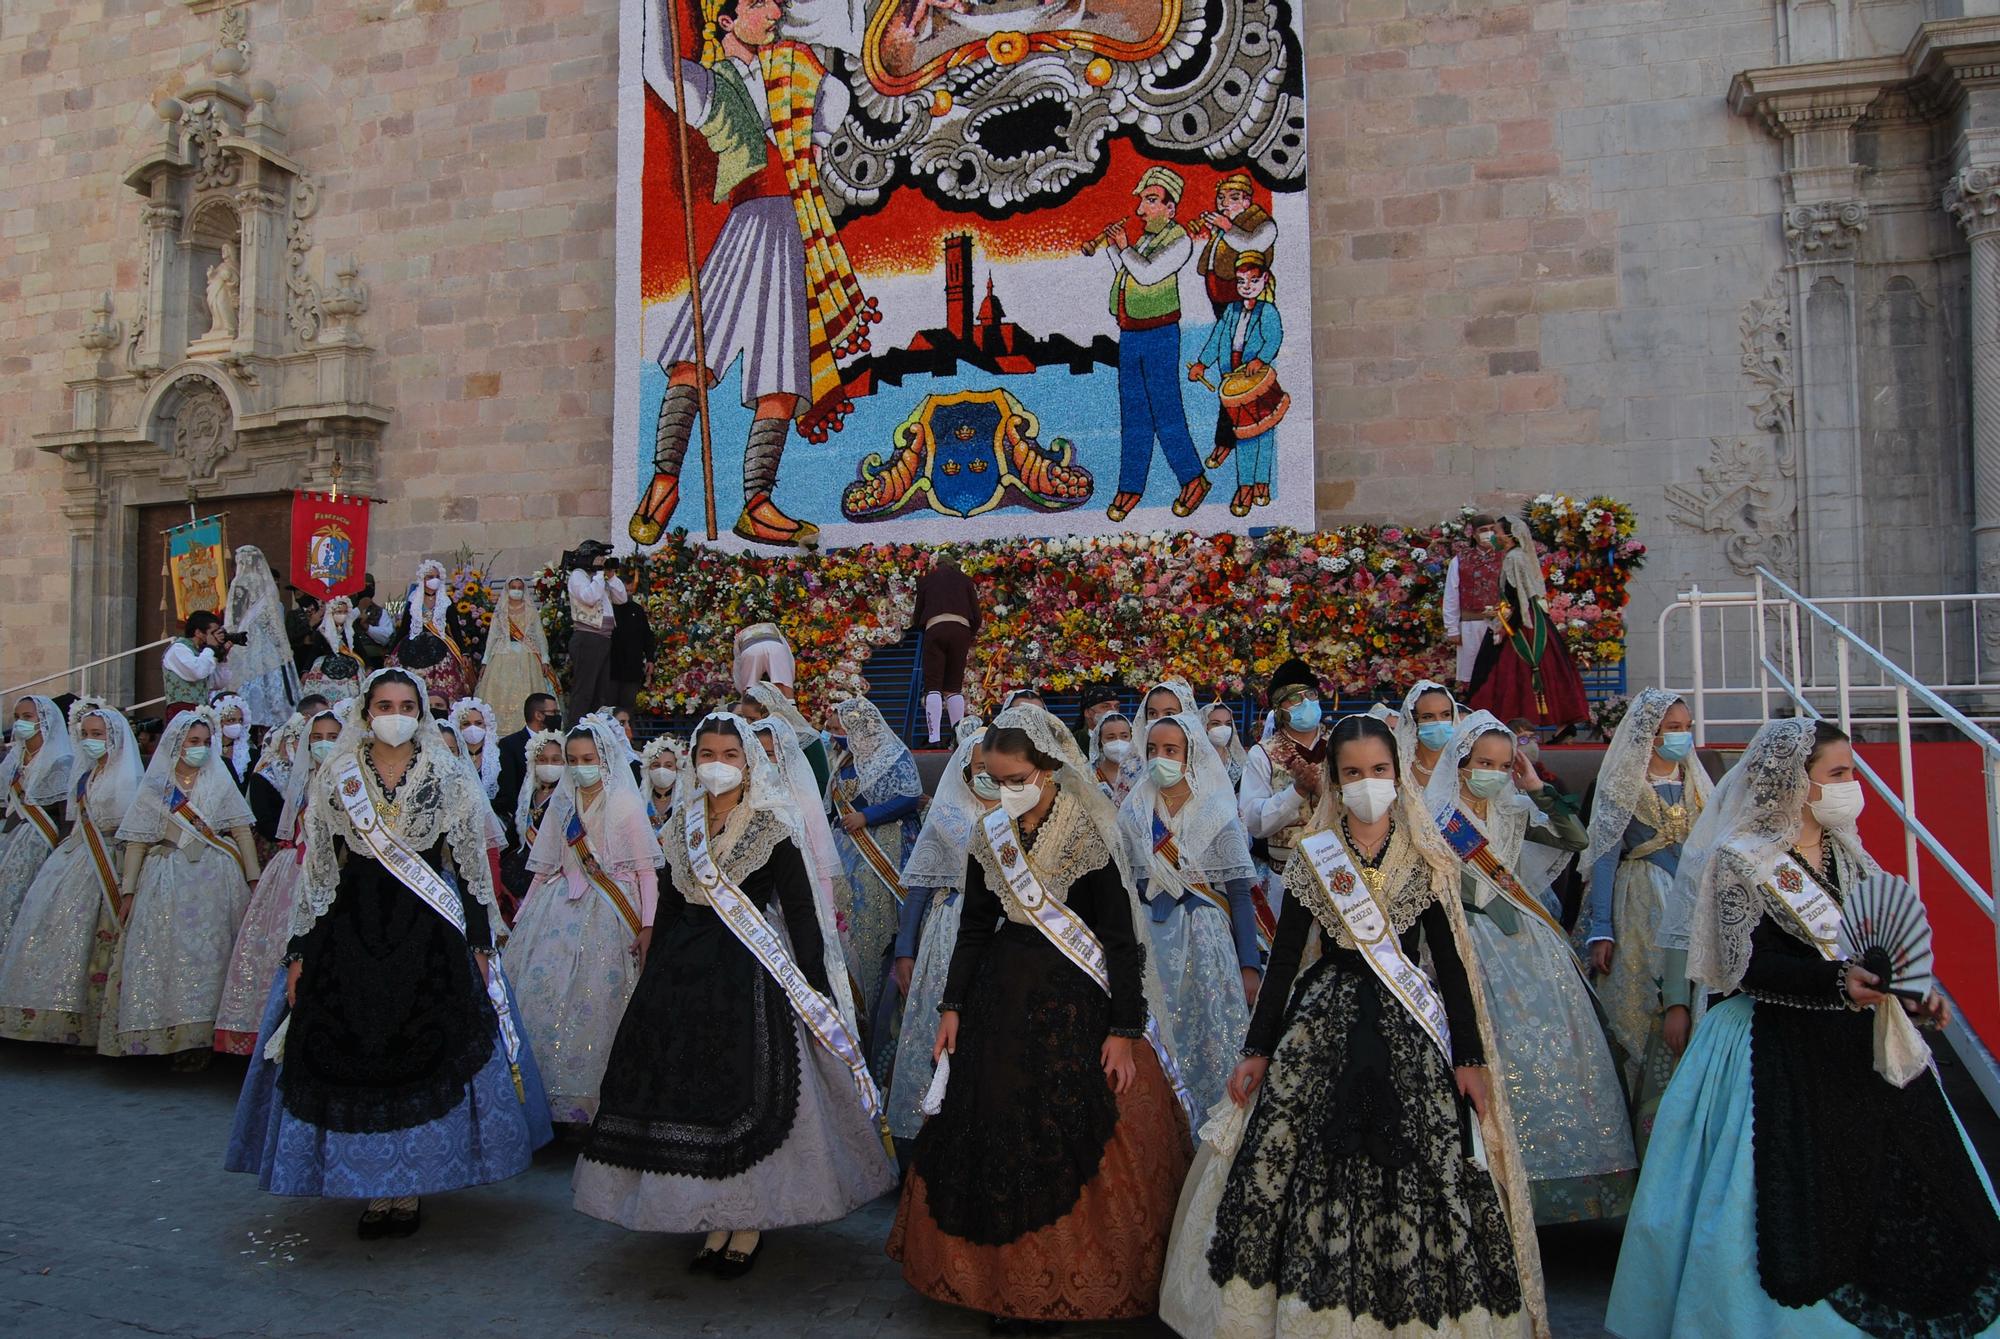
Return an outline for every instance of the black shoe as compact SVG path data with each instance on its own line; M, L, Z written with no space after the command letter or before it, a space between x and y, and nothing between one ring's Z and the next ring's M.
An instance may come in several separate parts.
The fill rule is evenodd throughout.
M375 1240L389 1235L390 1211L369 1208L364 1210L357 1224L357 1236L363 1240Z
M689 1274L712 1273L722 1257L722 1251L703 1245L687 1266Z
M421 1225L421 1203L408 1210L392 1207L388 1215L384 1236L406 1238L415 1234Z
M747 1254L733 1250L725 1250L720 1253L720 1258L712 1268L716 1278L726 1281L733 1281L750 1273L763 1244L761 1236L757 1245Z

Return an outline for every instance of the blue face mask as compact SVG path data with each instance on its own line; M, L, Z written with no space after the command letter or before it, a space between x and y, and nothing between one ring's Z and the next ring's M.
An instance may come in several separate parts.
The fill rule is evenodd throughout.
M1417 729L1418 740L1424 747L1433 751L1441 751L1451 740L1455 727L1450 721L1433 721L1420 724Z
M1663 734L1656 750L1661 759L1670 762L1680 762L1688 756L1693 746L1693 736L1691 731L1670 731Z
M1322 718L1321 706L1317 700L1310 698L1290 708L1287 717L1290 727L1295 730L1308 731L1317 728Z

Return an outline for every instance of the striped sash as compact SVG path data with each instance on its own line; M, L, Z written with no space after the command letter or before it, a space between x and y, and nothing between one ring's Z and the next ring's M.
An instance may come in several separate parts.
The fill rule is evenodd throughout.
M643 927L641 914L618 883L606 872L588 847L586 831L579 812L573 810L564 836L571 852L578 860L586 876L606 898L636 938Z
M108 849L88 810L87 795L89 779L88 774L78 782L76 794L78 825L93 863L106 906L114 922L119 922L119 888L116 870L111 861Z
M58 844L60 839L59 827L46 808L31 802L26 794L21 774L26 770L25 761L12 780L11 787L15 808L24 817L35 825L51 848Z
M168 807L173 816L180 821L189 832L241 865L241 854L233 839L218 835L192 806L191 797L174 785L168 797Z
M899 909L906 901L908 894L896 864L890 860L875 841L867 826L852 831L842 830L854 844L867 864L893 896ZM839 773L848 765L848 758L844 755L836 759L832 768L833 780L831 793L836 813L843 818L858 811L852 800L855 789L854 785L840 779Z
M1226 915L1231 911L1226 896L1204 881L1193 876L1185 870L1177 843L1161 814L1156 809L1152 821L1152 848L1154 856L1173 872L1185 888L1200 895Z
M1454 806L1448 816L1437 819L1441 834L1458 858L1478 870L1517 908L1538 918L1560 935L1566 935L1560 925L1538 898L1529 893L1503 861L1494 853L1486 836L1467 815Z

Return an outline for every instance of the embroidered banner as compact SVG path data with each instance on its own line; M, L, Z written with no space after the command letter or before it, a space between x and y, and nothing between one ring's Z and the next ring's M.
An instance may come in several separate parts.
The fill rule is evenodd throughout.
M223 517L216 515L171 528L168 533L168 584L173 596L176 620L184 620L197 609L220 613L226 600L225 537Z
M295 494L292 514L291 584L323 600L360 591L365 582L370 503L368 498L340 497L302 491Z

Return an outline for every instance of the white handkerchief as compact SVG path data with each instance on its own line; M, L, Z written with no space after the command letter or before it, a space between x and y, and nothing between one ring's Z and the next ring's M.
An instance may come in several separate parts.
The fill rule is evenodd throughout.
M950 1057L948 1053L938 1059L934 1077L919 1104L920 1112L927 1117L938 1115L948 1086L950 1071Z

